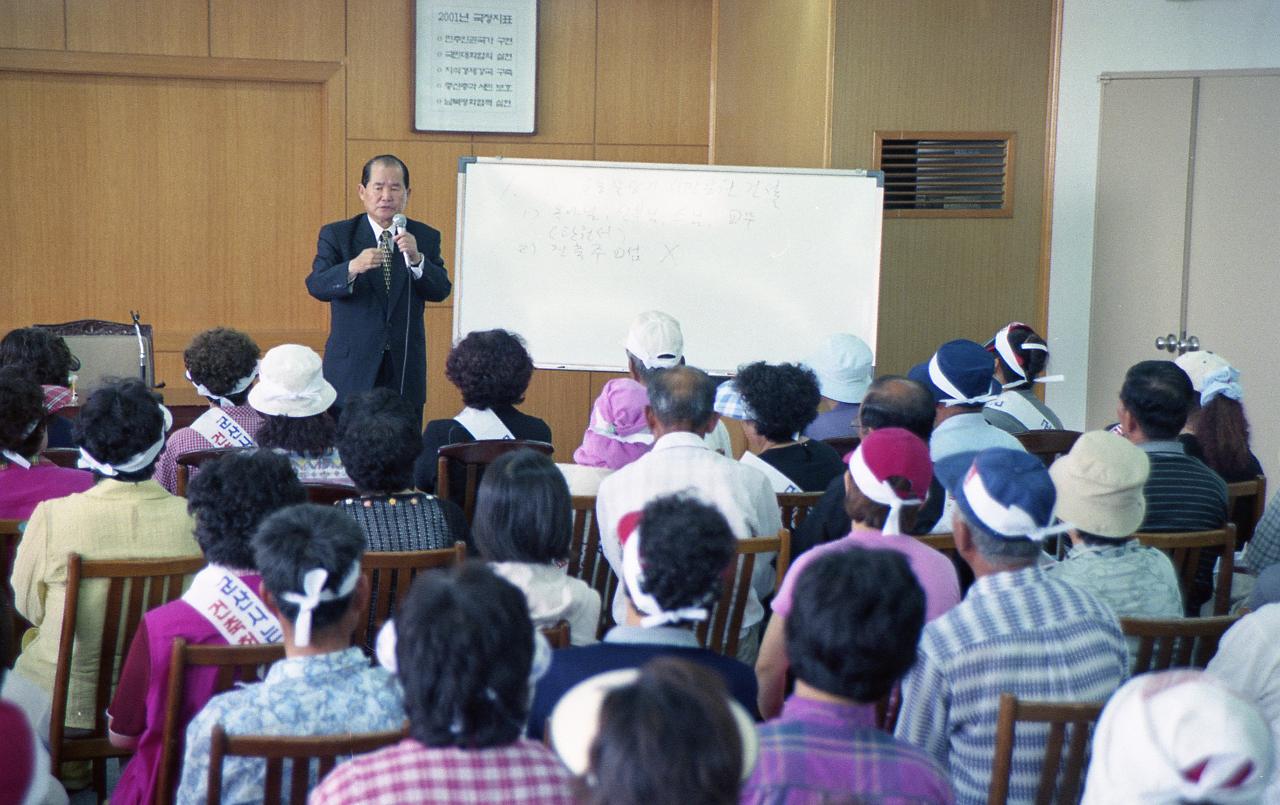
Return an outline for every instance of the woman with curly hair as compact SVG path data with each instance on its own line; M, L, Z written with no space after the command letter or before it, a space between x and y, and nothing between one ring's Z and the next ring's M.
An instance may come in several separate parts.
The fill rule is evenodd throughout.
M1220 356L1211 352L1196 351L1183 354L1174 361L1191 379L1195 395L1180 441L1187 445L1187 452L1198 457L1229 483L1251 480L1264 473L1260 463L1250 448L1250 428L1242 402L1243 392L1239 380L1239 372Z
M325 483L352 485L335 446L336 423L329 411L336 398L336 389L323 377L321 357L310 348L294 344L283 344L269 350L261 361L259 381L248 393L248 403L265 418L257 434L258 446L288 454L299 479L304 483Z
M68 404L75 404L73 387L74 373L80 369L80 362L71 352L64 339L42 328L30 327L11 330L0 342L0 367L14 367L27 377L44 387L47 397L65 397ZM59 448L74 447L73 426L70 421L50 414L47 426L48 446Z
M249 390L258 373L259 346L246 334L233 329L218 327L197 334L184 352L186 376L200 395L209 400L209 409L188 426L172 432L156 467L155 480L171 492L177 493L177 458L192 452L213 448L253 447L255 436L263 422L262 416L246 403Z
M740 460L761 470L770 480L776 492L821 492L845 469L840 455L826 443L804 437L802 432L816 417L821 396L816 375L808 367L797 364L771 364L756 362L739 368L735 378L722 384L717 391L715 409L720 415L741 421L748 449Z
M110 798L113 803L144 803L169 799L173 792L157 792L172 643L181 638L191 645L227 645L241 643L248 634L257 644L281 641L278 621L258 596L261 578L256 568L250 538L260 522L277 509L307 501L306 493L285 456L269 451L256 450L229 454L209 463L191 482L186 506L195 519L195 538L209 564L195 576L182 598L152 610L143 617L128 652L108 715L111 743L134 752ZM215 693L216 668L188 668L177 736L180 742L187 723ZM210 611L243 613L235 622L217 619Z
M1061 380L1061 376L1041 377L1049 358L1048 348L1043 339L1029 326L1020 322L1012 322L1001 329L986 345L987 350L994 354L994 376L1001 385L1002 392L984 405L983 414L987 422L1011 434L1023 433L1032 430L1063 430L1063 424L1057 415L1033 393L1033 384Z
M49 693L53 685L66 589L68 553L74 552L89 560L126 560L199 555L185 501L172 495L151 479L154 467L173 419L156 396L138 378L107 382L88 397L76 425L81 467L91 470L98 481L87 491L40 503L33 512L15 556L12 578L16 610L34 626L23 638L23 650L13 670ZM65 725L69 729L86 729L94 726L94 678L106 605L106 586L88 585L81 590L79 618Z
M39 457L46 442L46 426L49 411L40 385L15 367L0 368L0 518L26 520L39 502L87 490L94 485L93 475L82 470L60 467Z
M415 465L414 478L417 488L432 492L436 485L438 451L443 446L462 442L511 439L552 441L551 429L543 420L518 411L515 406L522 402L532 376L533 363L521 337L504 329L470 332L451 350L446 363L446 376L461 393L466 408L452 419L434 420L428 423L422 435L422 450ZM459 483L450 486L462 489L460 476Z

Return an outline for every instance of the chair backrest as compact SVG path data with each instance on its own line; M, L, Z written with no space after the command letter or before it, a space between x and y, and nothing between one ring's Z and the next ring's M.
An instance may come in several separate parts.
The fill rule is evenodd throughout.
M724 575L720 595L711 609L707 620L698 625L696 633L699 640L707 649L732 657L737 654L742 622L757 561L767 561L770 554L776 554L776 578L779 585L785 574L790 558L790 532L784 528L775 536L736 540L736 564Z
M1140 532L1134 535L1142 544L1165 551L1170 557L1179 578L1185 601L1193 588L1202 550L1208 549L1219 556L1219 565L1213 593L1213 616L1227 615L1229 608L1230 591L1234 569L1235 526L1228 522L1222 529L1193 532L1159 533Z
M309 503L321 505L332 505L340 501L357 496L358 492L354 487L347 485L319 482L307 482L303 484Z
M847 437L834 437L822 440L838 452L842 457L855 450L860 443L860 437L853 436Z
M203 466L207 462L231 453L243 451L248 448L234 447L232 448L211 448L189 452L179 456L176 460L176 494L180 497L185 497L192 469Z
M1026 451L1040 458L1045 465L1049 466L1060 456L1070 451L1075 442L1080 436L1082 432L1069 430L1034 430L1014 434Z
M1242 546L1251 539L1257 524L1266 509L1266 479L1264 475L1258 475L1254 479L1228 484L1228 510L1230 521L1237 526L1237 545Z
M597 637L601 638L614 624L612 612L612 602L620 580L606 559L600 547L600 533L595 514L596 496L573 496L572 502L573 527L571 541L568 574L585 582L600 595L602 604L600 619L597 626Z
M83 398L107 377L140 377L148 387L154 386L154 360L152 344L152 325L140 323L136 332L134 324L92 319L85 319L56 324L40 324L34 325L62 337L70 350L81 362L77 383ZM142 341L140 346L138 337L140 332Z
M501 455L521 449L532 449L550 456L555 450L548 442L529 440L479 440L448 445L441 447L438 454L436 496L458 502L463 508L467 521L471 522L474 512L476 491L483 468L497 459ZM455 488L460 479L462 483L462 489ZM460 472L460 476L453 473Z
M186 679L188 670L195 667L212 667L217 669L214 679L214 694L229 690L238 682L260 679L268 666L284 657L284 644L246 645L189 645L185 639L179 638L174 641L171 649L160 765L152 801L158 805L167 805L172 802L178 779L187 722L183 715Z
M995 754L988 805L1005 805L1008 797L1017 724L1048 724L1048 732L1035 802L1040 805L1059 802L1075 804L1079 800L1088 763L1092 729L1103 707L1103 702L1038 702L1022 700L1011 694L1001 694L997 722Z
M1221 637L1242 615L1227 616L1157 619L1120 617L1120 623L1123 634L1138 639L1138 650L1131 675L1180 667L1205 668L1216 653Z
M66 468L76 468L80 457L80 453L78 448L46 448L41 453L41 457L58 466Z
M366 552L361 559L361 572L368 580L370 588L369 615L358 624L355 634L355 644L369 647L381 626L394 615L395 610L408 594L413 580L420 571L452 567L464 561L466 556L466 544L458 540L452 548L423 551L391 552L373 551Z
M93 760L95 784L101 797L105 795L105 757L128 755L129 751L112 748L107 739L105 711L111 701L118 675L120 660L131 643L142 616L148 611L180 597L189 577L206 565L203 557L191 557L133 560L83 560L76 552L67 556L67 578L64 609L52 695L50 738L52 769L69 760ZM98 666L94 672L94 726L86 736L65 737L65 728L82 586L100 580L107 586Z
M540 629L541 632L548 641L552 649L558 649L570 647L570 626L567 620L561 619L554 624Z
M783 527L793 531L803 522L822 496L823 492L802 492L798 493L777 493L776 495Z
M942 532L916 536L914 538L953 558L957 555L957 550L954 538L954 534L950 532Z
M374 733L300 737L284 736L228 736L219 724L212 729L207 803L221 804L223 758L230 756L262 758L266 764L266 775L262 802L266 805L280 805L285 802L295 805L305 805L311 787L310 774L312 764L318 764L317 782L332 770L339 760L376 750L402 740L407 733L404 729ZM285 792L284 762L291 761L287 799Z

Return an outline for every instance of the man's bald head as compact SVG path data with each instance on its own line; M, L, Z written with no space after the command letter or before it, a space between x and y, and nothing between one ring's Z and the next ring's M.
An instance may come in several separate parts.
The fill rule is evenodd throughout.
M890 427L896 427L908 430L928 442L935 422L936 406L932 393L924 384L901 376L885 375L873 381L862 401L859 411L859 425L867 431Z
M686 431L701 434L706 433L715 422L714 405L716 389L716 383L702 370L684 365L659 371L651 376L648 386L649 408L653 418L661 431L666 432Z

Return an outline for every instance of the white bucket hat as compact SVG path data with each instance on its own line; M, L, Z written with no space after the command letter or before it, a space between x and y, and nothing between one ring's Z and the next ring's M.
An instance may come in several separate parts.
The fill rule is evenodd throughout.
M262 358L259 369L259 383L249 391L248 402L256 410L266 415L300 418L315 415L328 410L337 397L336 389L323 378L321 357L313 350L298 344L285 344L273 348Z
M818 377L820 393L823 397L845 403L860 403L872 382L874 369L874 357L868 345L855 335L841 333L832 336L805 362Z

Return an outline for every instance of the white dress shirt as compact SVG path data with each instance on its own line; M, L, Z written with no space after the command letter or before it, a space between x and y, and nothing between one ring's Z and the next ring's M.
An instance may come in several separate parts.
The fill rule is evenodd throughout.
M723 456L711 449L701 437L689 432L678 432L665 435L656 441L651 451L603 480L598 493L596 513L605 557L621 579L621 548L618 535L618 524L624 515L639 510L656 497L684 491L716 507L725 517L736 538L776 535L783 528L777 499L768 479L757 469ZM775 577L771 553L757 557L750 596L747 602L742 625L744 630L758 623L764 616L760 598L772 591ZM620 587L612 605L615 621L624 624L626 609L625 593Z

